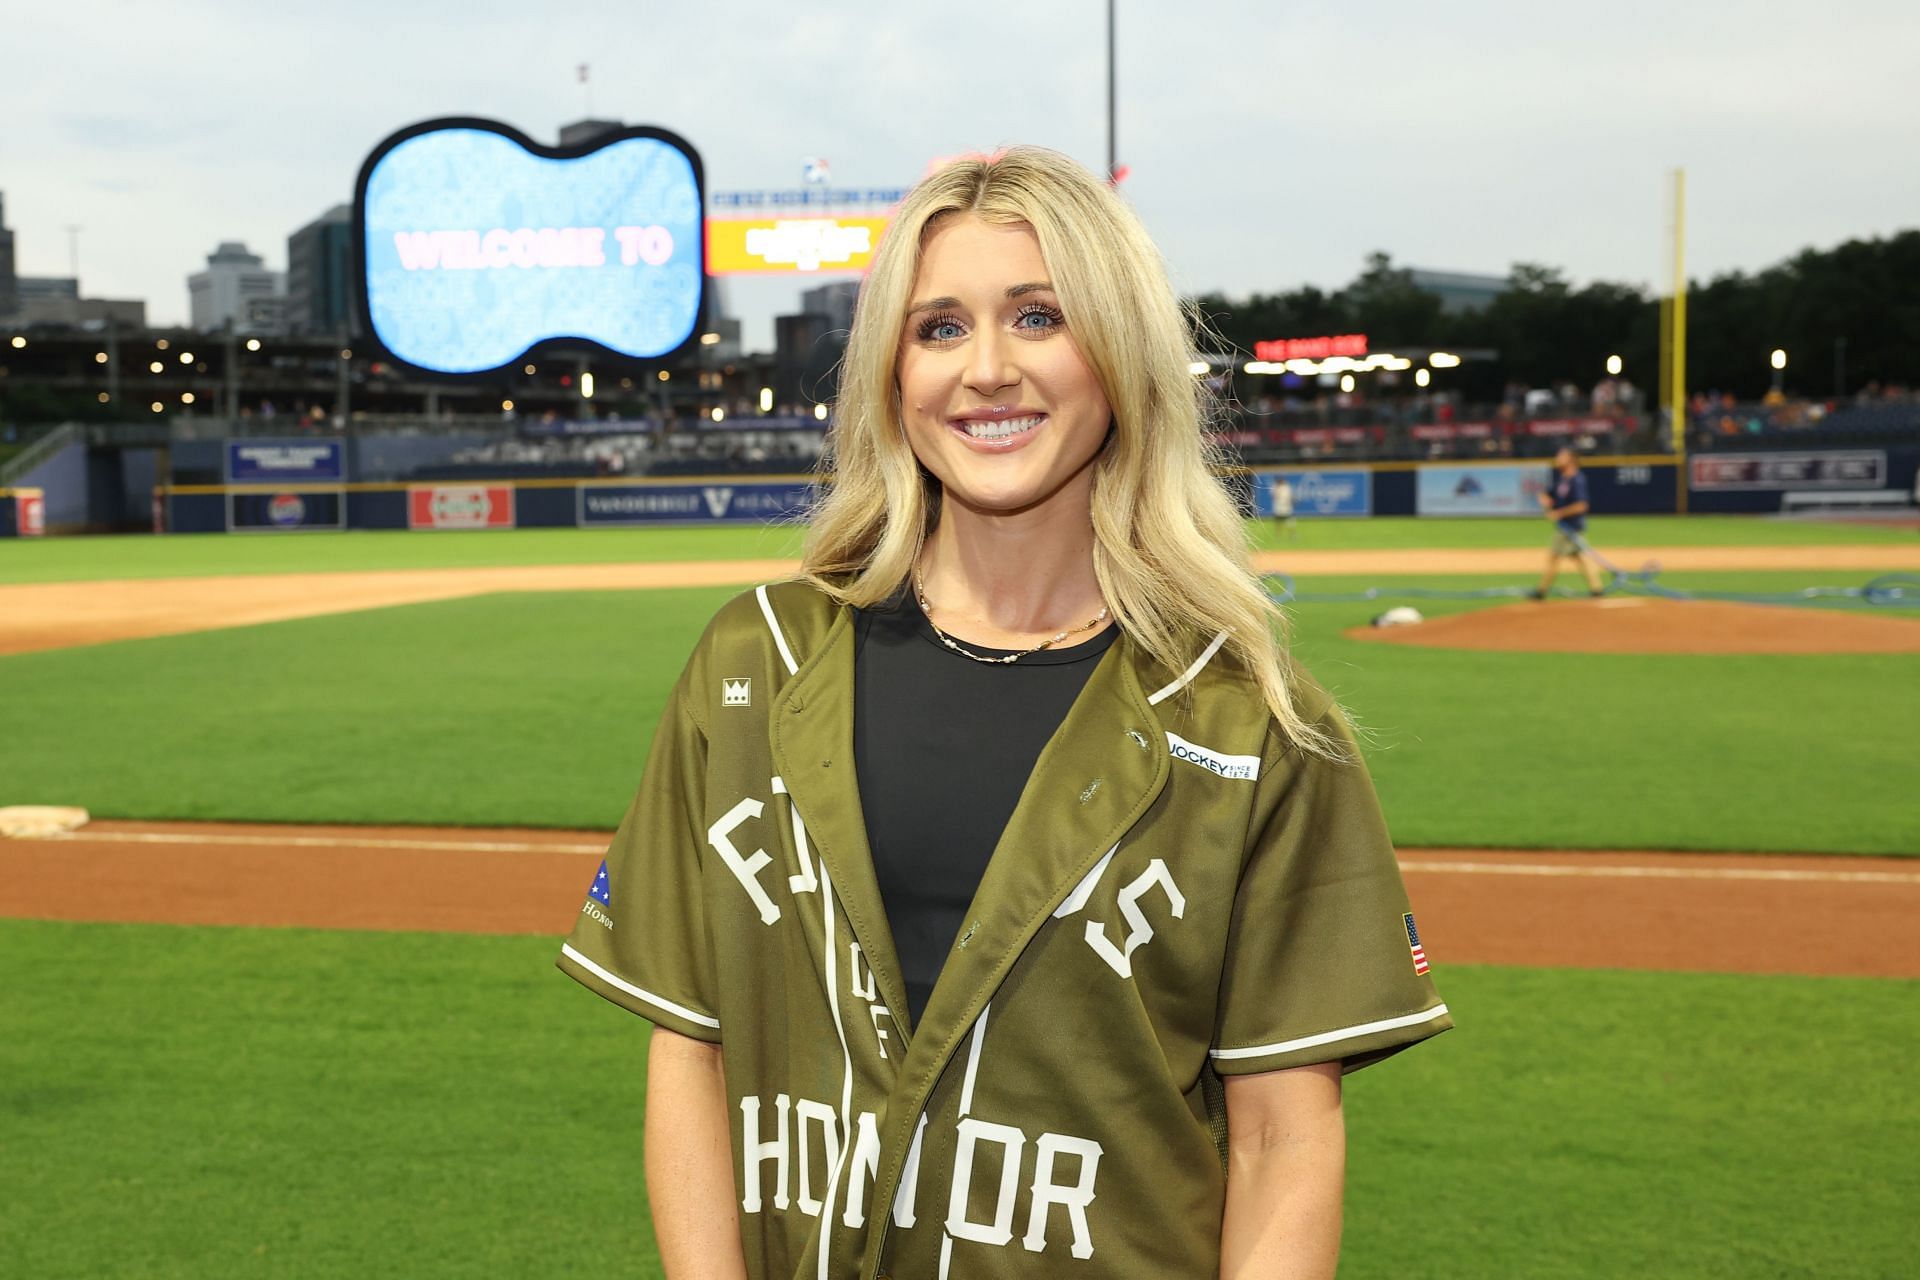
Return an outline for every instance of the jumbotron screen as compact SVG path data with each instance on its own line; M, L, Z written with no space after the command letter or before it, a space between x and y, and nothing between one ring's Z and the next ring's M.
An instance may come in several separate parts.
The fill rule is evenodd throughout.
M433 373L483 373L510 365L542 344L557 340L591 343L622 356L646 360L668 355L692 340L701 319L704 284L702 171L698 154L683 140L661 130L625 127L576 149L545 148L501 123L463 119L426 122L389 137L364 162L357 189L355 215L364 274L365 319L376 340L396 359Z

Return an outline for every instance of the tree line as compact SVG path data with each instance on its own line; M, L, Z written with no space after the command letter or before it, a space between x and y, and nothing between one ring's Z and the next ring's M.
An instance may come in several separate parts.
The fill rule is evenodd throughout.
M1575 288L1558 268L1532 263L1514 264L1507 288L1482 309L1450 315L1385 253L1374 253L1356 279L1333 292L1311 287L1235 299L1213 292L1192 299L1211 330L1239 353L1250 353L1259 339L1364 332L1376 350L1405 346L1495 350L1497 361L1468 364L1446 376L1441 385L1460 389L1469 400L1498 400L1512 382L1538 388L1571 382L1585 388L1604 376L1608 356L1621 356L1627 378L1651 395L1658 394L1660 299L1641 286L1599 281ZM1788 352L1785 390L1815 400L1850 396L1873 384L1911 386L1920 379L1920 229L1883 238L1855 239L1826 250L1811 249L1755 273L1731 272L1689 284L1687 386L1692 391L1717 390L1756 400L1772 385L1771 351Z

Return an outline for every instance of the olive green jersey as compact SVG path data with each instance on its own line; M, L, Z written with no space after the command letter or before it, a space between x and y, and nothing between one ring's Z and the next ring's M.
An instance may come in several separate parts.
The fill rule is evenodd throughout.
M558 964L600 995L674 1032L723 1045L742 1244L753 1277L1166 1277L1216 1274L1225 1185L1226 1128L1221 1077L1333 1061L1360 1067L1451 1025L1428 975L1380 810L1364 767L1307 755L1284 744L1249 676L1215 642L1184 672L1161 669L1124 635L1106 655L1041 756L996 849L919 1025L909 1025L905 992L868 852L853 760L854 642L851 612L802 583L745 593L715 616L663 711L641 785ZM1352 740L1324 693L1304 691L1322 728Z

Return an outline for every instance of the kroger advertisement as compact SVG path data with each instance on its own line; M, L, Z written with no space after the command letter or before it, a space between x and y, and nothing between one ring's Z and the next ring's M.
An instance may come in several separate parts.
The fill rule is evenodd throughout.
M1418 469L1416 484L1416 513L1423 516L1539 516L1540 508L1536 497L1547 486L1548 470L1543 464L1498 464L1462 466L1423 466Z
M1314 470L1259 472L1254 475L1254 499L1256 512L1262 516L1274 516L1274 492L1278 481L1284 477L1292 490L1294 515L1305 517L1364 517L1372 514L1372 474L1365 469L1346 470Z
M475 373L503 368L549 339L583 340L627 357L649 359L672 353L693 338L700 320L705 282L700 158L685 141L659 130L625 128L587 148L562 151L540 146L503 125L474 120L430 122L399 133L376 149L362 169L356 205L368 324L381 345L397 360L438 373Z
M803 513L814 495L810 482L718 485L656 485L652 484L582 485L578 491L577 522L583 527L661 523L766 522L797 517Z

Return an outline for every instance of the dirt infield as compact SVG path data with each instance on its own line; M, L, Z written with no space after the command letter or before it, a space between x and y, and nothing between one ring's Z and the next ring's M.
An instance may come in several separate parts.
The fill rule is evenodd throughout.
M65 838L0 841L0 917L72 920L559 935L570 928L608 837L598 832L97 822ZM1920 915L1920 861L1841 857L1799 858L1736 855L1403 850L1402 863L1429 952L1442 962L1920 978L1920 950L1911 945L1911 921Z
M1440 648L1544 652L1700 654L1869 654L1920 653L1920 620L1817 609L1704 601L1681 601L1629 596L1510 604L1439 617L1416 624L1382 628L1358 627L1345 631L1347 638L1378 643Z
M120 580L0 586L0 655L200 631L500 592L610 590L755 584L791 576L799 566L792 560L742 560L648 564L505 567ZM1637 568L1652 561L1671 571L1803 570L1809 573L1920 571L1920 547L1867 545L1820 547L1706 547L1642 548L1615 553L1624 566ZM1305 575L1397 576L1443 574L1513 574L1529 579L1541 569L1542 552L1531 549L1307 551L1263 552L1254 558L1260 571Z

